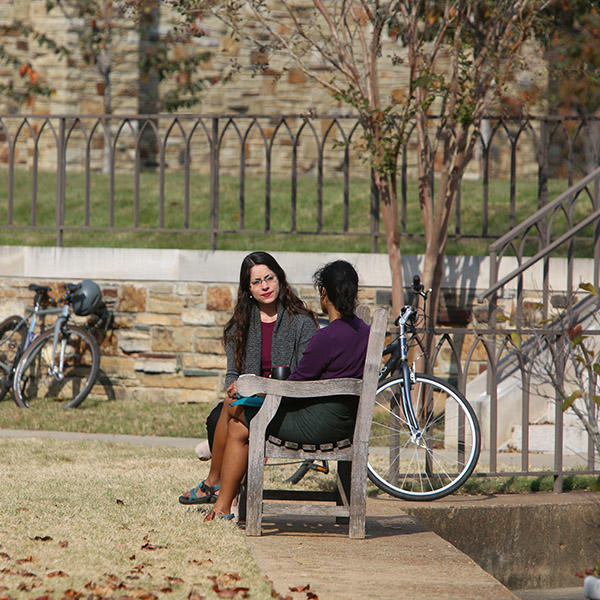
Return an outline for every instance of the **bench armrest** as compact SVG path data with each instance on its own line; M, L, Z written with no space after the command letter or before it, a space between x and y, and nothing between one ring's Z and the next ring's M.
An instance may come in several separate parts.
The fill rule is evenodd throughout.
M239 377L237 381L237 391L241 396L261 395L259 394L304 398L338 395L360 395L362 388L362 379L345 378L311 381L296 381L278 380L246 374Z

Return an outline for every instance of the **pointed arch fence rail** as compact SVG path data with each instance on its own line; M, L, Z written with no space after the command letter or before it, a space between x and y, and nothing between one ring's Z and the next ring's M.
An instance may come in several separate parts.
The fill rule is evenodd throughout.
M55 235L55 244L62 247L69 232L166 233L205 234L207 248L219 249L222 236L232 234L325 235L367 240L366 249L375 253L384 235L380 230L379 201L368 164L363 159L362 129L355 116L260 115L0 115L0 176L6 183L0 191L0 237L3 231L41 231ZM599 474L594 432L577 433L574 453L557 391L543 393L536 362L552 360L562 383L571 377L565 343L569 328L579 325L583 334L600 341L600 330L591 318L598 308L589 298L583 300L577 286L584 279L576 256L593 257L594 268L586 279L598 287L600 256L600 169L600 122L596 119L555 117L505 118L490 116L480 123L480 145L465 178L476 184L479 213L475 220L466 218L466 209L459 196L449 236L490 240L490 289L478 293L482 308L469 327L436 327L437 341L432 364L439 365L443 354L450 356L444 374L476 405L483 428L484 446L481 475L554 475L556 489L561 489L565 475L575 473ZM415 163L415 134L411 129L399 157L400 231L405 238L422 238L421 217L414 199ZM50 174L53 190L52 212L42 206L40 181ZM520 189L526 179L534 188L535 206L520 203ZM332 210L325 190L334 187L337 204ZM555 179L564 184L555 200L550 187ZM275 195L285 196L285 215L273 201ZM250 199L249 188L259 186L260 203ZM491 191L500 180L503 186L502 202ZM542 275L538 281L527 275L540 264ZM597 373L586 382L592 391L598 387ZM561 284L554 283L558 264L564 273ZM596 434L595 405L590 407ZM542 434L535 433L535 426L547 426ZM335 209L333 223L324 219ZM143 180L151 174L151 189ZM512 385L512 395L501 392Z
M365 156L361 125L354 116L258 115L0 115L0 174L6 169L6 187L0 198L0 229L55 231L55 245L63 246L65 231L108 231L150 233L204 233L211 249L219 249L219 235L243 232L247 234L341 235L369 241L365 248L374 253L385 236L380 229L379 200ZM597 164L600 153L600 123L595 118L505 118L490 116L481 122L479 148L465 179L478 182L479 215L475 221L465 219L473 210L458 199L450 234L451 238L497 239L509 228L548 202L548 183L558 178L570 185ZM400 235L409 238L423 238L422 224L413 185L416 178L415 130L410 128L398 162L398 187L400 199ZM39 214L40 178L50 173L55 175L54 215ZM521 177L535 180L537 206L523 206L518 194ZM109 179L101 202L94 202L94 178L100 171ZM248 187L260 176L260 206L249 202ZM277 214L272 200L277 193L285 193L285 215ZM500 179L505 187L501 206L491 196L491 190ZM141 181L145 173L153 173L156 178L152 193L148 194ZM119 217L124 201L123 179L132 200L125 217ZM336 207L330 206L324 190L335 180ZM333 224L324 223L324 213L336 212ZM24 184L18 176L23 169L31 175ZM356 192L356 180L368 182Z

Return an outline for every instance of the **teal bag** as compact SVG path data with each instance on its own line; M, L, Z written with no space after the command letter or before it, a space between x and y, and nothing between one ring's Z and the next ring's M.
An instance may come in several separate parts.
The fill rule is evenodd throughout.
M231 402L231 406L245 406L258 407L262 406L264 400L264 396L258 396L254 395L254 396L243 397L238 395L238 399L233 402Z

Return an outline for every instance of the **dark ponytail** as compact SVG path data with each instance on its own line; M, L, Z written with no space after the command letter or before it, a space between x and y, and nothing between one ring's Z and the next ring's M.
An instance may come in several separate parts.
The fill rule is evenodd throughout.
M357 300L358 288L358 276L356 271L352 265L346 261L342 260L338 260L327 264L321 268L314 274L313 279L315 286L320 290L325 289L329 299L343 318L350 319L354 314Z

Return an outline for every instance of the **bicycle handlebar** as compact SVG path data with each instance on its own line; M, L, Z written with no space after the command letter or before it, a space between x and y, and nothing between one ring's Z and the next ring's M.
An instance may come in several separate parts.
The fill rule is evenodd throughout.
M409 320L409 318L417 312L415 307L417 303L413 300L413 304L408 304L402 307L401 313L394 321L394 325L398 326L402 320L403 325ZM412 291L415 295L419 295L426 301L428 294L432 291L431 288L425 290L419 275L417 274L413 276L412 287Z

